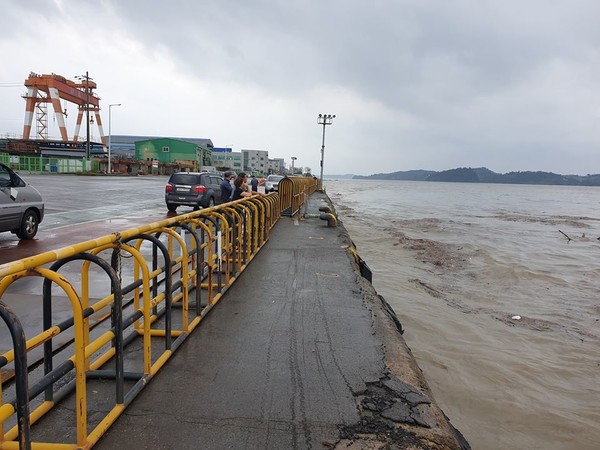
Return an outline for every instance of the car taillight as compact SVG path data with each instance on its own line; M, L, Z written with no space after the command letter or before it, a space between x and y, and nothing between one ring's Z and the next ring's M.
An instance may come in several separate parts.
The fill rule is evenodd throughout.
M202 185L198 185L194 187L194 192L199 193L205 193L207 190L208 189L204 186Z
M167 184L165 188L165 192L170 192L174 190L173 185L169 184Z

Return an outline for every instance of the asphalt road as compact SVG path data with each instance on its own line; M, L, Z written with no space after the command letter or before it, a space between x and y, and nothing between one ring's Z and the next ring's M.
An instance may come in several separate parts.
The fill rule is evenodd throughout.
M164 201L164 188L167 181L167 176L138 176L134 177L108 176L97 176L21 174L23 178L41 192L45 205L45 217L35 238L30 241L21 241L10 232L0 233L0 264L60 248L143 224L175 216L167 211ZM189 212L193 209L179 208L177 213Z
M127 229L176 215L167 210L164 201L164 188L167 180L166 176L140 176L136 177L104 176L87 176L51 174L19 174L42 193L45 205L45 216L34 240L20 240L10 232L0 233L0 265L49 251L51 251ZM17 315L28 333L32 333L39 328L41 310L36 300L40 294L42 279L37 277L28 277L18 283L14 283L2 299ZM11 346L10 335L6 332L4 323L0 320L0 354ZM59 309L59 314L68 314L70 309ZM178 213L188 212L193 209L179 208ZM67 273L68 267L62 272Z

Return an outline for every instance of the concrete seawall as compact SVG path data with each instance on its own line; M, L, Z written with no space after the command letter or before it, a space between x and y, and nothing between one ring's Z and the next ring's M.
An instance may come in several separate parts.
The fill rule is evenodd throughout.
M361 275L351 240L343 226L331 228L318 218L302 220L282 217L272 230L269 241L253 260L245 271L174 356L101 439L95 448L106 449L244 448L248 449L371 448L456 449L470 448L435 403L425 380L401 334L398 319L387 303ZM319 206L330 205L325 194L316 193L311 196L307 211L309 217L317 215Z

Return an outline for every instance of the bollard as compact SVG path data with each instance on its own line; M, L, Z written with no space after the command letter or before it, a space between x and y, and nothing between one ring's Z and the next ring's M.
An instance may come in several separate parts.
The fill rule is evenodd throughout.
M327 221L327 226L330 227L336 227L337 225L337 221L336 216L330 213L323 213L320 215L320 219L323 220Z
M332 212L331 208L327 206L323 206L318 209L323 213L319 216L321 220L326 220L327 222L327 226L330 227L336 227L337 225L337 218Z

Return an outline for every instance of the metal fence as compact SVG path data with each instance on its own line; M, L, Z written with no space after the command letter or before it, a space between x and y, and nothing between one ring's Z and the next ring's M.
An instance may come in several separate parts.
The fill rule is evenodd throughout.
M95 443L157 372L218 301L268 240L269 232L280 216L279 198L276 194L263 197L258 196L191 213L110 235L0 266L0 314L12 338L12 349L0 354L0 366L5 380L13 378L0 389L0 449L28 449L34 446L70 449L91 447ZM13 284L30 277L40 277L43 281L41 295L32 296L40 312L39 323L41 331L26 339L23 325L3 300ZM59 420L60 427L70 429L61 436L74 436L74 442L57 443L54 438L39 437L32 443L30 428L59 403L69 399L76 405L73 421ZM61 320L56 319L58 304L66 297L69 313ZM103 392L101 403L93 392ZM107 391L107 379L111 386Z
M11 155L4 153L0 153L0 162L4 163L16 171L39 173L70 173L93 172L99 172L101 162L97 159L87 159L55 158L39 156L23 156Z
M278 190L281 200L280 202L282 213L287 216L294 216L300 213L300 209L303 204L305 204L309 196L317 190L319 184L318 179L311 177L299 177L286 177L279 181Z
M9 348L0 350L0 449L25 449L38 448L71 449L92 447L218 302L268 240L270 231L284 211L296 214L318 184L315 178L292 177L280 181L279 194L251 197L130 229L0 266L0 317L12 339ZM41 279L40 293L29 296L33 312L38 312L34 329L28 329L4 301L16 284L33 279ZM32 436L32 427L51 411L57 426L43 427ZM74 405L74 413L54 406L66 403Z

